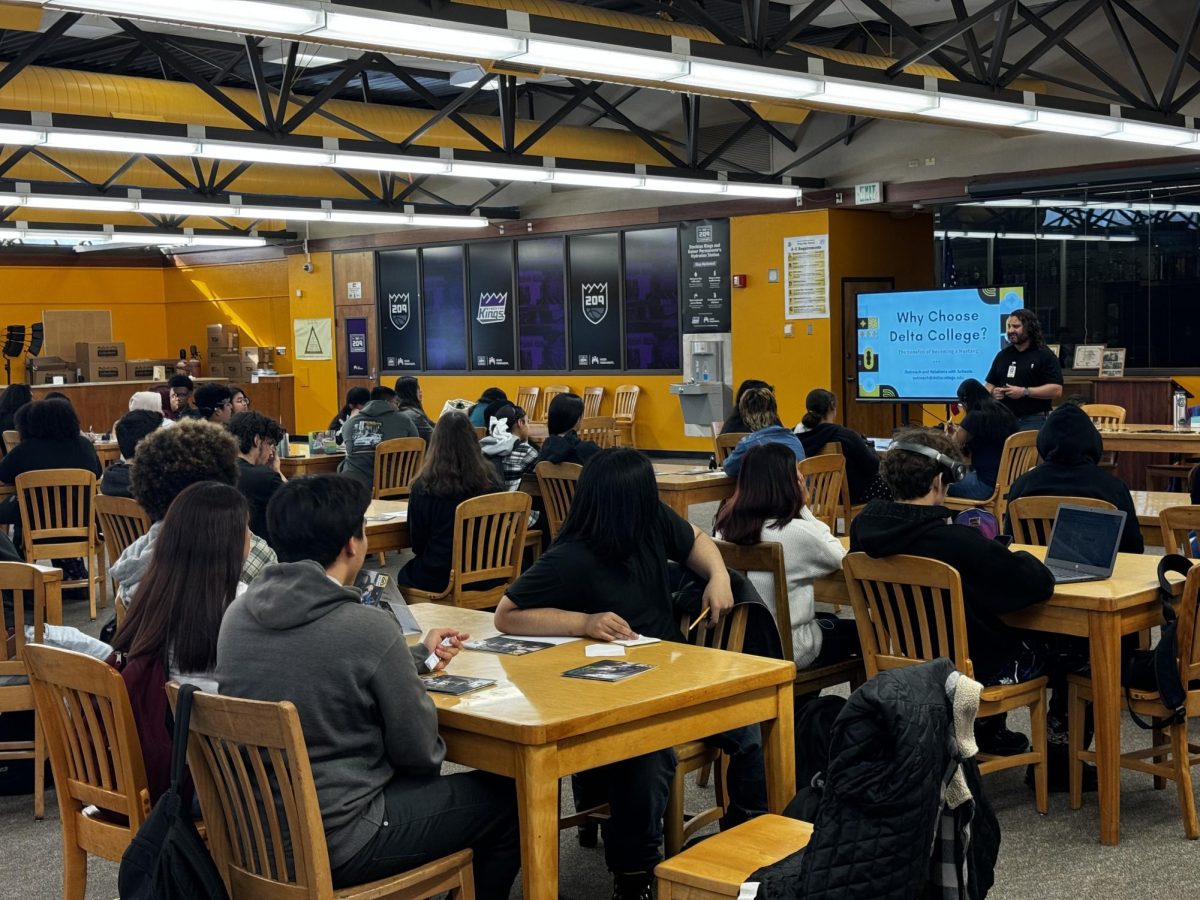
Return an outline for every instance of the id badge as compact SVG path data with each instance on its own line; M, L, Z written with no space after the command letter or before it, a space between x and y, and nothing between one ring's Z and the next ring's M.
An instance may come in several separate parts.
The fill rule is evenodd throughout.
M1015 362L1010 363L1007 373L1007 378L1011 379L1016 376L1016 371L1017 367Z

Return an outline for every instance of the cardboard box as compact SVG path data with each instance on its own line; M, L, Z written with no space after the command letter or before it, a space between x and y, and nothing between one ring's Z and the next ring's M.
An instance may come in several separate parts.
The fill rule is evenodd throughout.
M238 351L240 344L240 329L236 326L219 324L207 325L207 345L210 355L214 352L227 351Z
M77 342L75 346L76 350L75 358L77 366L83 367L91 363L105 363L109 364L120 363L123 376L123 365L126 358L124 342L107 341L105 342Z
M126 373L124 360L115 362L98 362L90 361L78 367L82 373L83 382L107 382L124 381Z
M28 383L34 384L75 383L76 379L75 365L73 361L54 356L27 359ZM55 380L55 378L63 378L61 382Z
M130 360L125 361L125 380L150 381L166 381L174 371L175 360L162 358ZM155 374L157 369L162 369L163 377L159 377Z
M251 364L251 368L271 368L274 357L274 347L258 347L242 348L240 352L243 362L247 362Z

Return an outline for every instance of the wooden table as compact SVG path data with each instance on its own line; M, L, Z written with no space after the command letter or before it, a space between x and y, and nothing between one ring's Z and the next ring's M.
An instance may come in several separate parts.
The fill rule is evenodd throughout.
M1050 600L1002 617L1008 625L1037 631L1088 637L1094 696L1096 759L1099 786L1100 840L1110 846L1119 843L1121 686L1120 681L1120 638L1162 624L1162 615L1158 597L1157 567L1159 556L1119 553L1112 577L1108 580L1058 585ZM815 581L815 598L824 602L850 604L843 574L839 572ZM1025 550L1042 560L1045 547L1013 544L1012 550ZM1176 581L1175 595L1182 593L1182 580Z
M1170 425L1158 424L1129 424L1113 429L1099 429L1105 451L1118 451L1152 453L1171 453L1200 454L1200 431L1193 431L1189 429L1173 429Z
M689 505L726 499L732 496L736 487L737 479L724 474L721 469L711 470L701 464L691 465L665 464L655 463L654 467L660 499L686 520Z
M281 471L285 478L290 478L301 475L328 474L336 473L340 464L345 457L345 452L338 452L330 454L318 454L310 455L308 443L289 442L289 455L280 459Z
M464 651L453 661L452 673L495 678L497 685L462 696L433 695L449 761L515 778L520 819L523 896L528 900L558 897L559 778L748 724L761 723L770 812L779 813L795 793L792 695L793 663L667 642L630 649L627 659L655 664L656 668L615 684L564 678L560 673L589 661L584 655L585 639L520 657ZM410 607L424 631L434 627L456 627L478 638L496 634L490 613L421 602Z
M367 551L372 554L408 548L411 544L407 519L408 500L377 500L372 500L368 509L365 530L368 543ZM403 513L401 517L379 518L390 513Z
M1163 509L1176 506L1186 506L1191 504L1190 495L1185 492L1143 491L1131 491L1144 542L1148 546L1163 546L1163 541L1159 515Z

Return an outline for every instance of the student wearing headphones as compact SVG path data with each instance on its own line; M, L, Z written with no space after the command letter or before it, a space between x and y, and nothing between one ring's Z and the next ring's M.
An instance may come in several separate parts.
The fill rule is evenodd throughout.
M894 500L871 500L850 526L850 549L878 557L905 554L929 558L949 564L959 572L962 584L969 646L977 681L987 685L1028 678L1017 662L1023 655L1021 632L1004 625L999 616L1048 600L1055 588L1052 574L1037 558L1024 551L1014 552L971 526L952 524L952 513L943 505L949 486L963 479L967 468L954 441L941 432L915 428L900 432L881 462L881 475L893 491ZM981 751L1011 756L1028 748L1026 736L1004 729L1002 715L982 720L976 729Z

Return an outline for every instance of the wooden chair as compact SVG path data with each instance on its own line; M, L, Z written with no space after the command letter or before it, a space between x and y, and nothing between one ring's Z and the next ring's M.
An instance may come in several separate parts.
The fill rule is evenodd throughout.
M15 484L21 519L25 560L32 562L39 559L84 557L87 568L87 579L63 582L63 587L88 587L90 619L97 617L97 592L103 607L107 594L105 581L99 560L95 522L92 505L96 489L96 477L91 471L80 469L46 469L23 473L16 477Z
M1162 533L1164 550L1166 554L1178 553L1191 557L1189 546L1189 534L1194 531L1200 531L1200 506L1188 505L1167 508L1159 512L1160 526Z
M477 439L481 439L487 435L487 431L486 427L480 426L476 426L474 429Z
M142 752L124 681L119 673L102 661L84 654L41 645L26 645L24 655L40 726L44 729L58 800L63 851L64 900L84 900L87 877L87 854L118 862L151 809Z
M116 444L96 444L94 448L96 450L97 456L103 471L120 459L120 453Z
M1091 498L1060 496L1027 496L1011 501L1008 505L1007 512L1011 522L1012 532L1015 543L1048 546L1054 522L1059 506L1066 504L1111 510L1116 508L1111 502Z
M848 554L842 565L857 622L867 678L887 670L948 656L963 675L975 677L969 651L961 581L956 569L937 560L900 554L875 560L862 552ZM1027 706L1030 710L1032 751L1007 757L979 754L981 774L1033 763L1037 812L1046 814L1048 793L1046 755L1046 677L1040 677L1023 683L983 687L977 718L984 718Z
M544 387L540 410L537 413L536 419L534 419L533 414L527 407L527 413L531 420L542 422L547 421L549 407L554 398L562 394L571 393L571 388L565 384L554 384Z
M791 617L785 565L781 543L768 541L750 545L739 545L719 540L716 543L726 566L747 575L751 572L763 571L772 575L773 598L764 598L769 605L773 602L773 610L785 658L791 660L795 659L791 628ZM824 688L846 683L854 690L865 681L863 661L859 658L817 668L798 669L794 681L794 695L820 692Z
M1126 417L1126 409L1118 405L1108 404L1086 404L1081 406L1082 411L1088 415L1097 429L1115 428L1124 425ZM1114 451L1105 451L1098 462L1099 467L1111 472L1115 469L1118 454Z
M483 609L494 607L520 572L531 502L530 495L520 491L487 494L464 501L456 508L449 583L443 592L433 592L405 586L401 590L407 602L438 602L466 608Z
M518 387L518 391L516 404L525 410L529 419L533 420L536 416L538 409L538 401L541 391L540 387L533 386L529 387Z
M0 638L12 632L12 640L0 640L0 677L25 679L24 683L0 685L0 714L34 710L34 700L23 656L27 644L42 644L48 614L53 624L61 624L61 569L14 562L0 562L0 589L13 592L13 612L11 622L0 604ZM36 820L44 818L45 768L47 753L44 730L35 715L33 740L0 741L0 761L32 760L34 768L34 812ZM33 629L31 639L27 641L26 627ZM26 610L27 600L31 610Z
M655 869L659 900L714 900L739 896L743 884L759 869L780 861L806 846L814 829L810 823L780 815L764 814L714 836L661 863Z
M589 440L594 442L603 449L616 446L616 424L613 417L582 418L575 430L580 440Z
M373 499L390 499L405 498L409 496L411 484L419 472L423 462L426 446L425 441L418 437L383 440L375 449L374 464Z
M1002 523L1007 505L1007 495L1012 484L1016 479L1035 466L1037 459L1036 439L1038 431L1023 431L1014 433L1005 441L1000 460L996 486L991 497L981 500L953 497L947 497L944 505L953 511L959 511L974 508L985 508L992 512L998 522Z
M4 445L6 453L10 452L21 442L19 430L4 430L0 435Z
M1188 731L1189 721L1200 714L1200 689L1188 686L1200 678L1200 631L1197 627L1197 604L1200 599L1200 566L1193 566L1189 572L1181 599L1175 607L1178 614L1177 637L1177 661L1181 682L1187 689L1183 721L1153 729L1152 747L1121 754L1120 767L1153 775L1155 788L1164 787L1164 779L1175 781L1186 837L1192 840L1200 839L1200 830L1193 791L1191 768L1200 763L1200 745L1189 742ZM1079 809L1082 803L1082 765L1084 760L1093 761L1096 754L1083 748L1083 720L1085 705L1093 701L1092 682L1087 675L1068 675L1069 716L1068 739L1070 766L1070 803L1072 809ZM1165 706L1158 692L1127 689L1121 696L1122 707L1158 724L1173 716L1173 711Z
M582 397L584 404L584 418L593 418L601 415L601 410L604 392L604 387L584 387Z
M714 445L715 457L718 467L722 466L725 461L742 438L747 436L749 432L729 432L727 433L718 433L714 435Z
M845 481L845 457L839 454L823 454L805 458L797 464L798 474L806 480L808 488L808 504L814 516L825 523L832 531L836 531L839 509L842 502L842 487Z
M149 516L134 499L109 496L97 493L94 499L98 527L103 536L104 552L108 554L111 563L116 561L128 546L148 532L151 525ZM115 602L118 624L124 619L124 603ZM120 586L113 580L113 593L115 598Z
M189 721L188 761L205 820L209 849L232 899L349 900L373 898L428 898L448 891L454 900L474 900L474 885L471 850L463 850L385 879L334 891L325 834L309 757L295 706L289 702L268 703L196 692ZM173 709L177 701L179 686L173 682L166 688Z
M636 385L626 384L617 386L615 396L613 414L618 430L618 446L629 446L636 447L636 407L641 388Z
M551 541L556 538L570 508L574 496L576 484L582 471L582 465L571 463L560 463L540 462L535 467L535 474L546 511L547 523Z
M835 534L848 534L851 522L865 506L865 502L856 505L852 503L849 490L848 477L843 477L840 496L841 514L838 528L834 529ZM834 441L822 446L816 455L826 455L831 454L844 456L844 450L841 443Z

